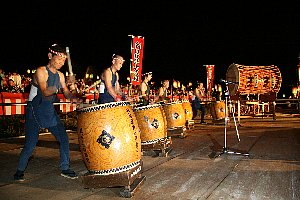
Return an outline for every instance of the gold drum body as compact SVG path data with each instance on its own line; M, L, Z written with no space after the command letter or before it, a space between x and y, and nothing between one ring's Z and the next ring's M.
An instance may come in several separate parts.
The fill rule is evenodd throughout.
M127 171L141 164L141 142L139 126L132 107L129 102L125 101L114 102L87 107L78 110L78 138L83 160L88 170L91 172L104 175L112 174Z
M181 102L173 102L173 103L169 103L163 104L163 107L165 114L167 122L167 128L170 129L180 127L184 127L186 122L185 118L185 114L184 109Z
M141 132L141 140L143 146L144 142L146 144L155 143L168 136L166 135L165 122L165 117L161 109L161 105L157 104L153 104L155 105L149 105L140 107L136 107L133 109L137 119L139 128L140 128Z

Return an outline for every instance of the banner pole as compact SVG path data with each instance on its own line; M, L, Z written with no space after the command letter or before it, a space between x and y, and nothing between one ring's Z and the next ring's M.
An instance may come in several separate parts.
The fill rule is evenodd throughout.
M133 43L132 42L132 38L135 36L131 35L127 35L130 37L131 37L130 44L130 59L129 70L130 84L132 81L132 74L131 76L132 70L131 71L132 68L132 47L133 49L132 45Z

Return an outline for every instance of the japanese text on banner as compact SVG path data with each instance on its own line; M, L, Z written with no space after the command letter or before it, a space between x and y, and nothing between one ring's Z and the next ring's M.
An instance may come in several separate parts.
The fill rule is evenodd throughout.
M143 51L144 45L144 38L142 37L133 37L132 40L132 46L131 48L132 52L131 71L131 81L132 85L140 85L141 81L142 67Z
M207 92L211 93L212 91L214 80L214 65L206 65L207 79Z

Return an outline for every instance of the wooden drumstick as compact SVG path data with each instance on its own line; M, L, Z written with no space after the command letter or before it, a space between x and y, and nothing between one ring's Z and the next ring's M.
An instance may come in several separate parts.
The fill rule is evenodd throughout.
M101 83L101 79L99 80L98 80L90 86L84 90L88 90L100 84Z
M73 76L73 72L72 67L70 55L69 47L66 47L67 58L68 62L68 67L70 75L71 76Z
M69 47L66 47L66 49L68 64L69 73L70 75L68 77L68 82L73 83L75 83L75 77L73 73L71 61Z

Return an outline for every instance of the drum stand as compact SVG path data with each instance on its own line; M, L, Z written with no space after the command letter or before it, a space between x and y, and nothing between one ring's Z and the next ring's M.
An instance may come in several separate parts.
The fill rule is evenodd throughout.
M167 137L159 140L158 142L149 144L143 144L142 142L142 147L143 155L148 155L147 153L148 151L152 151L155 152L156 155L162 157L167 157L168 155L172 150L171 146L172 142L171 137Z
M187 127L186 129L186 126L182 126L178 127L170 128L167 129L167 133L168 137L174 137L178 136L179 138L184 139L186 136L187 138L188 133L186 131Z
M230 101L230 97L229 93L228 84L234 84L236 83L226 81L225 84L226 84L225 99L225 114L224 131L224 146L222 152L214 156L215 159L223 154L238 155L245 156L249 156L249 153L244 153L235 151L231 151L227 146L227 125L229 120L228 111L228 98ZM239 143L240 142L240 138L239 135L236 121L235 117L234 112L232 112L235 126L236 132L238 139ZM230 103L232 104L231 100Z
M140 164L131 169L127 171L114 174L105 175L101 175L90 172L85 173L81 178L83 184L85 189L92 188L100 188L117 187L124 186L120 191L120 195L123 197L127 198L131 198L138 190L143 184L146 179L146 176L142 176L142 161Z
M195 124L194 120L186 120L186 127L189 131L190 130L194 129Z

